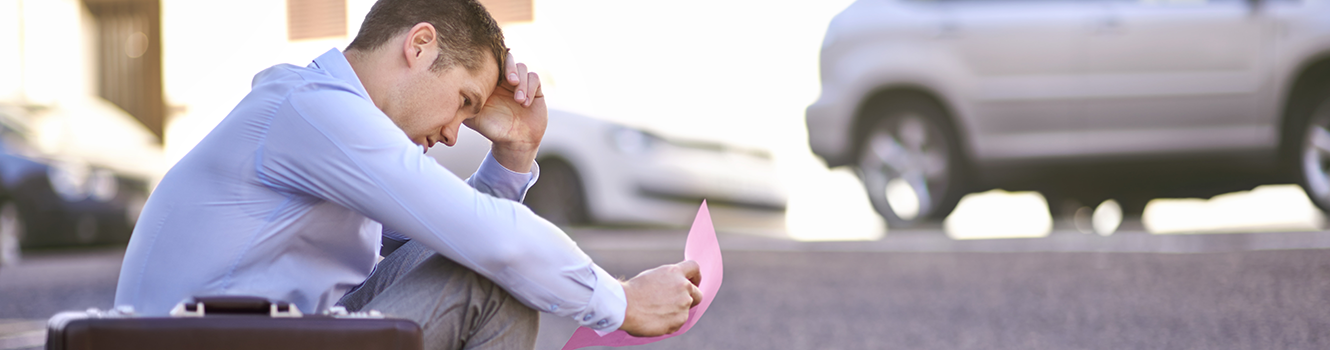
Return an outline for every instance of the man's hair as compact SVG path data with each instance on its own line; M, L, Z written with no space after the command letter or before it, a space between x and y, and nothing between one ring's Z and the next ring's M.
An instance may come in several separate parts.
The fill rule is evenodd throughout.
M458 65L474 72L482 68L485 49L489 51L498 65L501 81L507 50L501 30L496 22L484 7L475 0L378 0L367 14L356 37L347 47L348 51L354 50L368 52L378 49L394 37L403 33L419 23L430 23L436 30L440 54L429 69L437 71Z

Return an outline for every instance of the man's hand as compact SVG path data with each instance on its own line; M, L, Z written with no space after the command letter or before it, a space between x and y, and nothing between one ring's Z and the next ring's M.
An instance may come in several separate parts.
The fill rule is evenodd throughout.
M631 335L639 337L649 337L673 333L683 326L688 317L688 310L702 301L703 295L697 286L701 280L700 267L696 262L689 260L677 264L665 265L643 272L623 284L628 303L624 322L620 328Z
M492 154L500 164L512 171L521 172L529 172L547 125L548 115L539 78L535 72L528 72L525 64L516 63L512 55L508 53L503 74L505 80L496 87L477 116L465 121L465 125L475 130L493 143Z

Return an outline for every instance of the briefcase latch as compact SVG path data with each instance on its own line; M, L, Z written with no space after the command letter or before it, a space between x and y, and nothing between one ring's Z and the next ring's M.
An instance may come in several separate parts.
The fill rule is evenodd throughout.
M194 303L182 302L178 304L170 311L169 315L173 317L203 317L205 308L203 303L197 302Z
M193 300L177 304L170 312L171 317L204 317L210 308L217 314L234 314L267 315L274 318L296 318L303 317L303 313L293 304L285 302L272 302L254 297L240 296L218 296L214 297L197 297Z
M284 303L272 303L270 306L270 316L276 318L299 318L304 316L295 304Z
M374 310L350 312L343 306L333 306L328 310L324 311L324 315L331 316L337 318L366 319L381 319L386 317L381 312Z

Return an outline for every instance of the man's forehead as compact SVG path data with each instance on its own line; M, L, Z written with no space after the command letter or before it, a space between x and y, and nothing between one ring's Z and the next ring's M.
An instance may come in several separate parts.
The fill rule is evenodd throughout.
M470 78L474 84L468 84L478 87L480 90L476 92L482 94L481 98L485 98L495 90L501 80L499 68L495 62L491 60L487 60L479 69L470 72Z

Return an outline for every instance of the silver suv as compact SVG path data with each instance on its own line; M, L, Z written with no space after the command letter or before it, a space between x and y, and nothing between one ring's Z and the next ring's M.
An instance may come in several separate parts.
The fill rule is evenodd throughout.
M964 193L991 188L1042 191L1054 209L1067 202L1087 203L1116 198L1127 213L1139 213L1148 199L1163 196L1207 196L1271 182L1298 182L1321 209L1330 208L1330 12L1330 0L931 0L859 0L833 18L821 50L822 96L806 110L811 149L831 166L851 165L858 169L872 203L891 226L945 217Z

